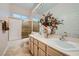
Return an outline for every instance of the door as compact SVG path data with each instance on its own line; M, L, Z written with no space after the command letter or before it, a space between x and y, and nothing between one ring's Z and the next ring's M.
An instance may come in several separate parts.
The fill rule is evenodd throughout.
M20 40L21 39L21 35L22 25L22 20L16 19L10 19L9 22L9 40Z
M45 52L39 48L39 50L38 55L41 56L45 56Z
M31 22L28 18L27 20L23 20L22 23L22 38L25 39L23 38L28 38L29 36L30 33L31 35L32 27L32 20Z

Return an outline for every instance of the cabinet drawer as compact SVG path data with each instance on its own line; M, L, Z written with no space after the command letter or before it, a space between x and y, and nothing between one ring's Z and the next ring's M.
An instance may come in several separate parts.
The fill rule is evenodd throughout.
M34 44L38 45L38 42L35 38L34 40Z
M47 47L47 55L52 56L63 56L63 54L58 51L57 51L54 49L48 46Z
M43 50L44 52L45 50L45 46L47 45L43 44L45 43L39 42L39 48Z
M39 48L38 55L41 56L45 56L45 52Z
M32 43L34 39L31 37L30 36L30 40Z

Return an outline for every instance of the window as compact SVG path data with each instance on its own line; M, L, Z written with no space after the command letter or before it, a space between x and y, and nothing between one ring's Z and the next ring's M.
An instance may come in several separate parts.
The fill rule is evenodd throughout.
M13 13L12 16L23 20L28 18L29 17L19 14Z
M34 17L33 20L33 31L35 32L39 32L39 17Z
M35 22L39 22L39 20L40 20L38 16L34 16L36 17L33 17L33 21Z

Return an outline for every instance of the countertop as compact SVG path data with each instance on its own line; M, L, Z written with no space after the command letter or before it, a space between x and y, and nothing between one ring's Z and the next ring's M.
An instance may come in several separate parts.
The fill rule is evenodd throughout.
M29 37L32 37L36 39L41 42L42 42L47 45L61 52L70 56L79 56L79 50L73 50L75 51L71 50L71 51L60 49L60 48L55 45L57 44L53 44L55 43L50 41L52 41L56 39L58 39L56 38L60 36L56 35L53 35L52 39L48 38L45 38L41 36L41 35L37 33L32 33L34 34L30 34ZM76 42L76 41L72 40L72 41ZM70 41L71 39L72 39L71 37ZM78 40L77 42L78 43Z

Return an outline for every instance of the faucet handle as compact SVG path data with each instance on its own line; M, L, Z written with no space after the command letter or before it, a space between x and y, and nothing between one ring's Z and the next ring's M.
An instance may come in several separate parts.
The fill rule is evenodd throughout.
M68 35L68 33L66 32L64 32L64 36L67 37Z
M64 32L63 36L62 34L60 40L65 40L65 37L69 36L67 34L67 32Z
M60 40L64 40L64 35L61 35Z

